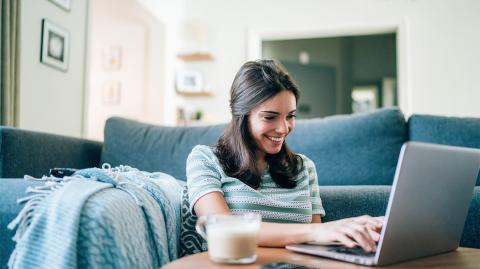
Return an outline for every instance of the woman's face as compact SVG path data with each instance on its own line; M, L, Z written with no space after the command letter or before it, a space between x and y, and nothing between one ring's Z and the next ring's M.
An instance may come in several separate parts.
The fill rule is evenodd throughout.
M295 125L296 101L294 94L288 90L284 90L256 107L250 112L248 119L248 125L251 135L259 149L257 154L264 157L266 153L271 154L275 154L280 151L286 137L293 129Z

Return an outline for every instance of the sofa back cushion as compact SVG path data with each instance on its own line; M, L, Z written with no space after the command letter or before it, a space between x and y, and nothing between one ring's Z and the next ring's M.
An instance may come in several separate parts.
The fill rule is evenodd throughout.
M226 125L216 125L201 127L172 127L158 126L116 117L107 120L104 133L104 142L101 160L102 163L108 163L113 166L122 165L128 165L146 171L153 172L160 171L171 175L180 180L186 180L186 160L193 147L198 144L204 144L208 145L216 143L225 126Z
M451 117L424 115L413 115L408 119L409 140L414 141L426 142L440 144L476 148L480 148L480 118L471 118ZM477 177L476 185L480 187L480 173Z
M323 119L310 119L298 120L295 130L291 133L287 140L289 147L295 152L304 154L313 160L316 166L320 185L388 185L392 183L396 165L401 146L407 137L406 124L402 113L397 109L383 109L375 112L357 115L345 115L328 117ZM157 171L165 172L181 180L186 180L185 172L186 160L193 147L198 144L215 145L226 124L197 127L171 127L157 126L116 117L108 119L105 128L105 138L101 161L116 166L121 164L152 172Z
M401 111L395 108L381 109L371 113L348 115L338 115L320 119L298 120L295 129L286 141L293 151L307 155L316 164L319 185L392 185L396 165L402 144L407 140L407 129L405 120Z

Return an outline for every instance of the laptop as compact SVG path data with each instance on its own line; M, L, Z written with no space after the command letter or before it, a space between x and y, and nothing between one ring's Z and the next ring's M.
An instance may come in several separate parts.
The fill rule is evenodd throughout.
M359 248L349 248L339 245L319 245L307 244L287 245L287 249L297 252L321 256L358 264L373 266L381 266L403 261L452 251L458 248L469 206L472 199L473 191L480 167L480 150L478 149L414 142L407 142L402 146L390 195L383 226L378 243L376 252L368 253Z

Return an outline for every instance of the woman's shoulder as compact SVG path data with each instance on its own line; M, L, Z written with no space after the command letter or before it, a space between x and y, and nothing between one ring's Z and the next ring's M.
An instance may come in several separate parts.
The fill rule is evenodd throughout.
M187 159L187 170L192 169L207 169L212 171L214 170L222 175L222 169L220 164L214 152L215 148L214 146L204 145L196 145L192 150Z
M193 147L192 152L212 152L213 154L213 146L208 145L204 145L200 144L198 145L197 145Z
M214 147L213 146L205 145L196 145L191 151L190 155L189 153L189 158L208 158L210 159L215 157L214 151Z
M295 154L298 155L302 160L304 169L307 168L307 169L315 166L314 162L308 157L306 155L298 153Z

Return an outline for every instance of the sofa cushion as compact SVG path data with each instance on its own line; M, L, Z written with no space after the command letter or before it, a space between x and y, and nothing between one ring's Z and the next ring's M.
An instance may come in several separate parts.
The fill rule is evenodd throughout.
M10 255L15 247L15 243L12 239L16 231L9 230L7 226L17 215L23 207L23 204L18 204L17 200L29 195L26 192L27 187L44 185L44 182L29 180L25 180L22 178L2 178L0 186L0 259L0 269L7 268L7 263Z
M338 115L320 119L298 120L295 129L286 141L293 151L304 154L314 161L317 169L319 185L392 185L396 165L402 144L407 140L407 129L405 120L401 110L394 108L381 109L371 113L367 113L351 115Z
M364 215L377 216L385 216L390 194L391 186L367 186L320 186L319 190L326 213L325 217L321 220L325 222Z
M9 127L0 126L0 177L5 178L13 178L22 177L26 174L36 177L40 177L47 174L51 168L58 167L84 168L98 166L100 159L101 147L101 143L77 138Z
M307 155L316 165L320 185L388 185L392 183L398 157L402 143L407 139L406 124L402 113L397 109L383 109L375 112L356 115L347 115L333 116L322 119L306 119L297 121L297 126L286 141L293 151ZM114 166L122 164L132 166L147 171L160 171L170 174L179 180L185 180L185 169L186 159L192 148L198 144L215 144L226 125L218 125L198 127L173 127L157 126L115 117L108 120L105 127L105 137L101 161L106 162Z
M180 180L186 180L186 160L193 147L198 144L215 144L226 125L216 125L200 127L173 127L157 126L117 117L114 117L107 120L104 133L104 142L101 159L101 163L108 163L113 166L122 165L128 165L144 171L155 172L160 171L171 175Z
M458 146L476 148L480 148L480 118L471 118L451 117L424 115L413 115L408 119L409 140L416 141ZM480 172L477 178L476 186L480 186Z

